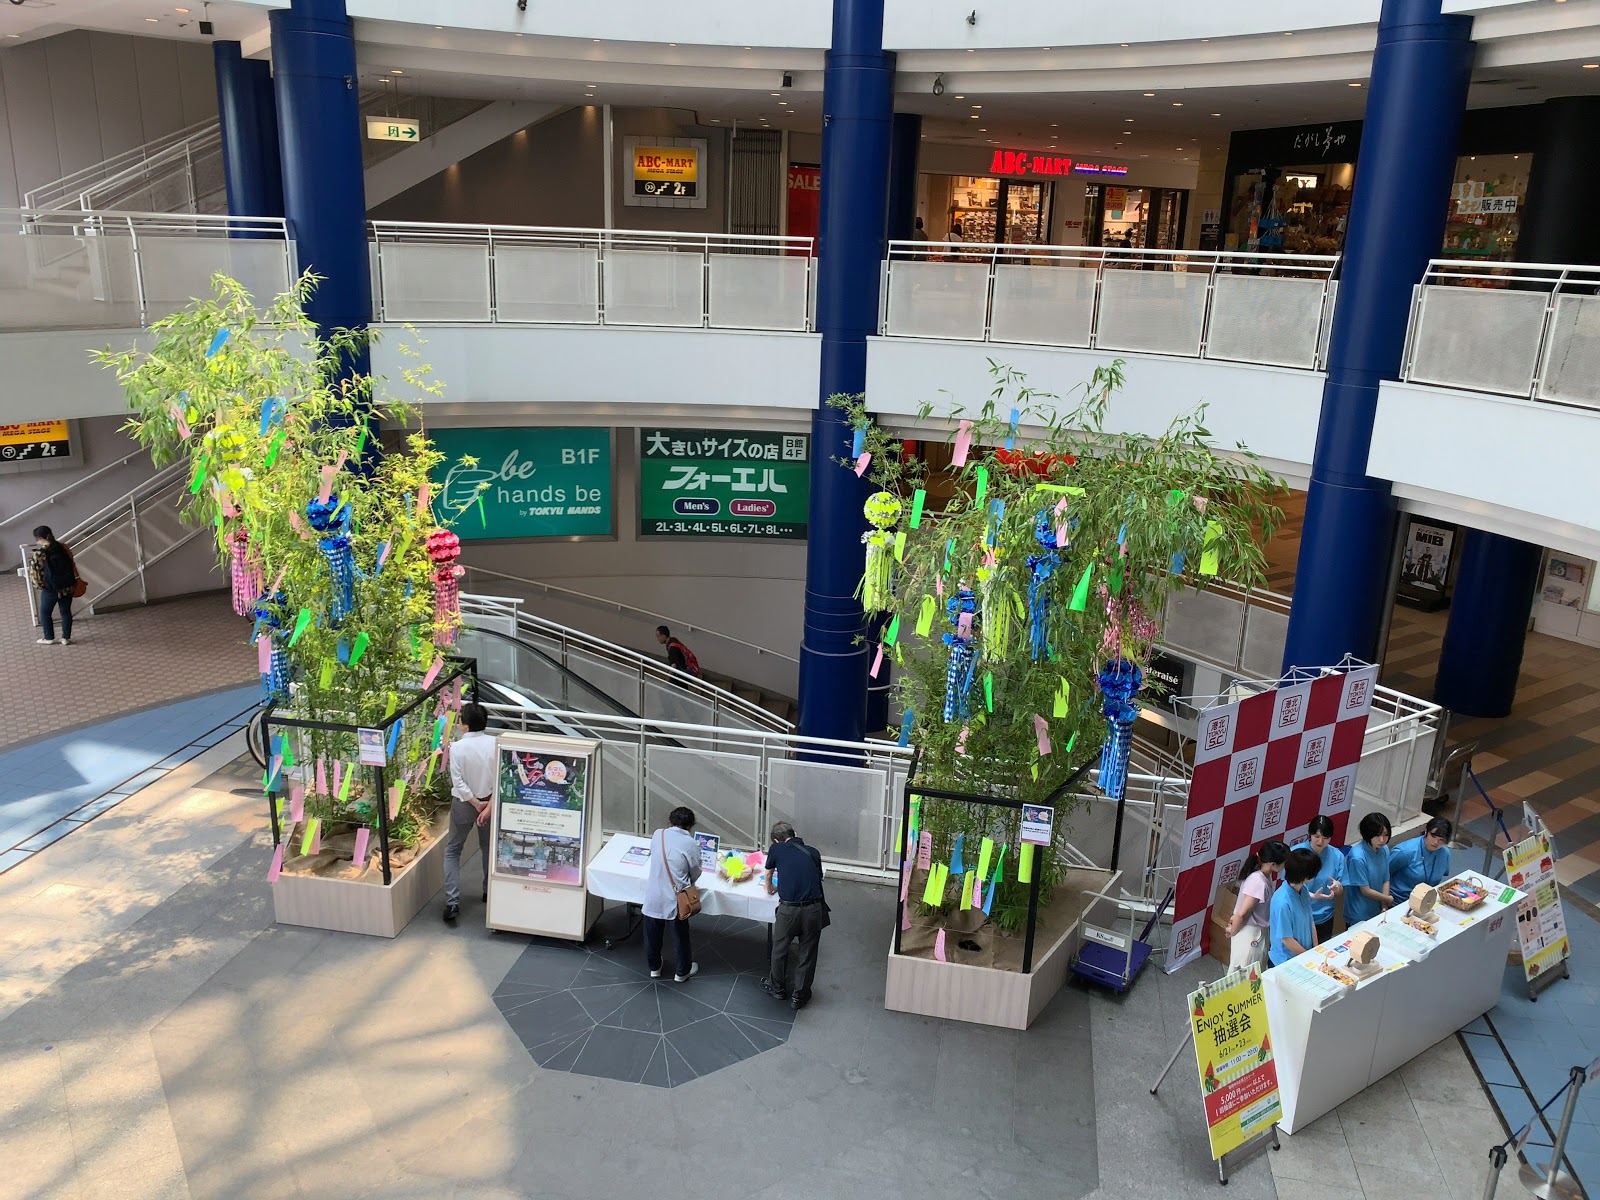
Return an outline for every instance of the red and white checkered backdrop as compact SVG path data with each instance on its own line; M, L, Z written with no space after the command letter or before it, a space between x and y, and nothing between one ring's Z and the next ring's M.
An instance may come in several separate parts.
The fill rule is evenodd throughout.
M1303 838L1313 817L1326 814L1333 820L1338 844L1343 845L1378 671L1372 665L1279 686L1233 703L1207 708L1200 713L1177 882L1167 969L1171 971L1202 954L1212 903L1220 888L1234 886L1245 858L1266 839L1277 838L1293 843Z

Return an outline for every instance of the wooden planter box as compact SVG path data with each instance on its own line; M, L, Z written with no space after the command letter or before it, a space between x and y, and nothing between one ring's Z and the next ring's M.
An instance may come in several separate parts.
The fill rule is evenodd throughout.
M422 854L392 874L391 884L384 886L377 866L369 867L366 878L353 880L283 872L272 886L275 918L278 923L391 938L396 937L442 887L449 812L447 807L435 825L436 838ZM463 875L469 855L477 856L477 837L469 837L463 851Z
M1014 1029L1026 1029L1061 988L1081 942L1081 907L1079 914L1051 946L1036 945L1032 973L894 954L892 938L887 967L885 1007L891 1010ZM1103 892L1114 884L1120 873L1097 869L1091 872L1097 879L1095 890Z

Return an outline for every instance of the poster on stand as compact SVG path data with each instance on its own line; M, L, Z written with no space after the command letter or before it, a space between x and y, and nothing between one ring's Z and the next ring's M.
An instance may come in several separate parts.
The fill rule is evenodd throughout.
M1503 851L1508 883L1528 894L1517 908L1517 930L1525 977L1530 983L1565 962L1570 957L1570 946L1555 871L1556 853L1548 833L1540 831Z
M1453 526L1413 518L1409 521L1404 537L1397 597L1413 605L1429 609L1443 607L1447 601L1448 579L1455 533Z
M588 743L559 738L539 739L502 735L498 750L498 773L493 847L495 876L581 888L586 861L589 789L594 775L593 753Z
M1345 671L1329 669L1315 679L1293 679L1240 700L1203 709L1198 717L1193 769L1180 848L1172 930L1166 970L1170 972L1201 955L1211 906L1220 888L1236 886L1241 867L1251 848L1272 837L1293 843L1303 838L1313 817L1327 815L1334 824L1337 845L1343 843L1355 794L1356 778L1376 682L1377 667L1363 666Z
M1190 994L1189 1009L1212 1158L1216 1161L1272 1128L1282 1115L1277 1073L1272 1051L1265 998L1258 968L1234 972Z

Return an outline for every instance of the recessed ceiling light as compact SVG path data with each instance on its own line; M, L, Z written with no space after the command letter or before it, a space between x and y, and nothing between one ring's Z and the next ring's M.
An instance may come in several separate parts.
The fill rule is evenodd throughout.
M1346 85L1351 88L1361 88L1362 84L1359 82L1351 82Z
M787 106L787 101L781 100L779 102L780 106Z
M1586 63L1582 65L1582 69L1593 69L1600 68L1600 63Z
M1208 38L1205 38L1201 39L1202 43L1209 43L1210 39Z
M1293 31L1286 31L1282 36L1293 36Z
M391 72L392 75L399 75L403 74L403 71L399 69L392 69Z
M159 23L158 18L145 18L145 23Z
M988 131L986 127L980 127L980 132L988 132Z
M1130 123L1134 121L1135 119L1131 117L1125 117L1123 121Z
M1121 48L1129 48L1129 43L1120 43Z
M969 53L973 53L974 51L975 50L969 48L966 52Z
M954 100L965 100L965 95L958 94L954 96Z
M669 47L676 48L678 44L674 43L669 43Z
M778 97L783 94L780 92L771 92L770 95L774 97Z
M750 46L745 46L741 49L748 51L752 49L752 47Z
M185 7L174 8L174 13L186 15L190 13L190 9Z
M1050 51L1053 50L1053 47L1047 46L1042 48L1042 49L1046 51Z
M1183 107L1183 102L1172 102L1172 107Z
M972 105L971 108L975 110L981 110L983 106L981 105Z
M434 28L441 31L445 28L441 25L436 25ZM185 12L188 10L177 10L181 12Z
M1146 92L1141 95L1148 97L1153 97L1157 94L1153 92Z
M1210 114L1213 117L1220 117L1222 114L1219 112L1214 112Z
M973 114L968 118L975 120L980 118L978 114Z

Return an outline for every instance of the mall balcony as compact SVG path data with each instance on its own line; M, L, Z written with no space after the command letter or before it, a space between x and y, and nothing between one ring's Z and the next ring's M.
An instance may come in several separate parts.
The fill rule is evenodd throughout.
M1073 985L1020 1037L884 1012L882 916L910 755L884 686L869 696L859 608L861 505L817 479L782 537L667 528L650 500L650 439L690 432L799 442L824 463L845 450L826 397L851 392L948 487L953 404L982 404L1005 367L1064 411L1097 368L1123 364L1110 424L1153 437L1200 404L1215 454L1250 454L1288 486L1261 582L1176 593L1162 614L1163 652L1189 695L1225 696L1351 653L1382 668L1356 795L1400 826L1427 807L1461 819L1474 863L1524 801L1557 838L1575 972L1536 1010L1509 981L1500 1006L1235 1178L1252 1195L1476 1196L1488 1145L1532 1122L1526 1162L1551 1157L1535 1111L1596 1027L1593 905L1600 902L1600 583L1600 250L1593 131L1600 120L1600 0L1358 0L1341 6L941 0L449 5L432 0L254 0L161 10L110 0L84 11L0 5L0 653L19 679L1 695L0 1061L22 1120L0 1137L25 1195L433 1195L477 1182L490 1194L602 1195L669 1159L688 1178L708 1126L774 1156L753 1194L1210 1195L1216 1185L1190 1095L1152 1100L1148 1086L1184 1028L1172 1015L1220 965L1150 978L1120 1000ZM510 1014L544 999L539 943L440 929L436 912L391 944L273 924L258 773L245 749L257 681L207 535L180 518L191 482L179 467L157 471L123 428L127 399L87 351L154 345L156 325L229 276L262 301L318 273L317 323L373 331L370 368L398 395L418 351L444 392L414 396L439 443L490 460L570 436L594 454L597 515L567 526L509 510L462 531L467 648L493 680L496 721L522 729L548 711L605 744L606 830L648 834L680 802L732 819L752 845L775 817L800 814L828 861L835 909L816 1010L780 1027L735 961L750 948L722 924L713 939L737 978L712 1021L745 1041L680 1050L623 1004L538 1042ZM1095 792L1080 840L1086 861L1124 853L1121 907L1154 924L1184 822L1163 807L1186 788L1179 716L1151 712L1129 828ZM90 581L75 661L38 647L24 559L37 524L54 527ZM663 1047L588 1071L589 1030L615 1028ZM660 661L658 624L690 642L709 678L689 684ZM1568 1166L1594 1188L1600 1156L1587 1094ZM552 1158L618 1120L640 1143ZM694 1130L644 1082L698 1096ZM1405 1132L1405 1153L1375 1137L1372 1123Z

